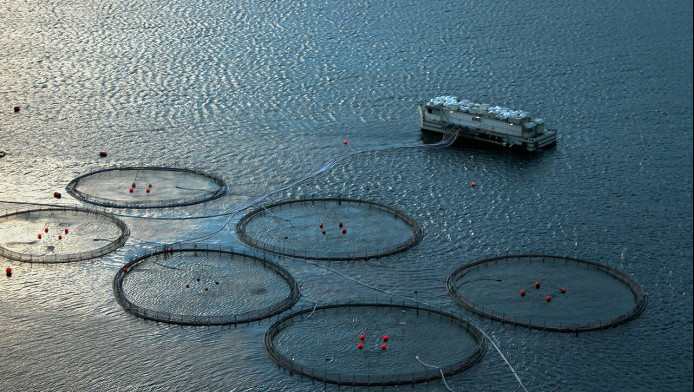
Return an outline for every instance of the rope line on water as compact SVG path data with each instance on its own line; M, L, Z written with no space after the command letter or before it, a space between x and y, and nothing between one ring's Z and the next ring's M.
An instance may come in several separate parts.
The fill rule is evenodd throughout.
M444 374L441 368L437 366L425 363L424 362L420 360L419 356L416 355L415 357L419 363L426 367L434 368L438 369L441 375L442 380L447 390L451 392L454 392L451 388L446 381Z

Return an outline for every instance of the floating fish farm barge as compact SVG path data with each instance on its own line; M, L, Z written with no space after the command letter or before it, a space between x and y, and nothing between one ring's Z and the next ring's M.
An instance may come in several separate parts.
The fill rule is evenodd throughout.
M421 102L419 106L422 131L426 131L441 134L445 137L455 136L459 139L465 139L500 145L506 147L516 147L532 152L556 144L557 134L556 130L546 129L544 120L533 116L523 110L514 110L504 107L475 103L469 100L460 100L456 97L450 96L441 96L431 99L427 102Z

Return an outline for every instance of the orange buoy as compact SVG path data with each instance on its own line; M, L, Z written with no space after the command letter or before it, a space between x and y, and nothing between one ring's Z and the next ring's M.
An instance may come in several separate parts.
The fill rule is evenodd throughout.
M107 152L103 151L100 151L99 156L101 157L105 157L107 156Z
M553 299L552 298L551 296L546 296L546 301L549 302Z
M536 288L540 288L540 282L538 281L537 282L536 281L534 285L535 287Z
M561 293L566 293L566 288L563 288L563 286L560 290Z
M58 199L62 197L61 193L59 192L54 192L54 194L53 194L55 198L59 198Z
M5 271L6 272L6 276L10 277L11 275L12 277L12 269L11 267L7 267Z
M526 295L526 291L525 290L521 290L520 293L521 296L525 296Z
M321 222L319 225L320 226L318 227L322 229L324 226L323 222L322 224Z

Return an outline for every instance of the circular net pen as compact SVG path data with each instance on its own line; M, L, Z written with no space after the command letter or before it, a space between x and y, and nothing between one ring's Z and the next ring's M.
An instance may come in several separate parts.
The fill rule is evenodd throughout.
M158 208L184 206L206 202L223 196L226 192L227 188L223 180L212 175L200 171L178 168L156 167L123 167L105 169L89 173L73 179L66 188L69 194L82 201L106 207L127 208Z
M601 329L621 324L639 315L646 307L647 299L639 284L629 276L616 268L600 263L569 257L542 255L512 255L484 259L462 267L449 276L446 283L448 291L454 300L467 309L479 315L505 323L548 331L577 332Z
M162 248L133 259L117 272L113 285L115 297L120 305L128 312L146 319L184 325L225 325L245 323L263 319L279 313L293 306L301 296L298 285L288 271L273 262L235 251L195 246L191 248Z
M285 316L270 327L264 338L264 345L271 358L277 363L288 370L319 381L341 385L379 386L408 384L429 381L459 372L473 365L482 358L486 350L486 344L479 330L466 321L449 313L416 304L354 303L331 304L306 308Z
M98 257L113 251L123 245L129 236L129 231L124 222L110 215L85 209L68 207L60 208L45 208L25 209L9 211L0 216L0 256L25 262L48 263L74 262Z
M316 198L281 202L257 209L242 217L237 226L237 233L241 241L256 248L287 256L324 260L340 260L365 259L390 255L400 252L416 245L422 238L422 230L415 220L403 212L377 202L353 199Z

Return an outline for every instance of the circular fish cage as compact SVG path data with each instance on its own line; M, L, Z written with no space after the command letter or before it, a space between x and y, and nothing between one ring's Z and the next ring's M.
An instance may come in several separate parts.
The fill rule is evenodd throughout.
M206 202L223 196L226 192L227 188L223 180L212 175L199 171L178 168L156 167L123 167L105 169L89 173L73 179L66 188L69 194L80 200L89 203L107 207L126 208L158 208L184 206Z
M146 319L184 325L222 325L239 324L263 319L282 312L294 305L300 297L300 291L297 283L288 271L275 263L247 254L236 251L194 246L190 248L162 248L133 259L117 272L113 283L114 293L119 304L130 313Z
M417 304L397 304L363 303L339 303L310 307L285 316L270 327L264 338L264 345L271 358L277 363L288 370L319 381L342 385L382 386L416 383L439 379L443 375L455 374L475 364L486 353L486 344L479 330L466 321L450 313Z
M390 255L406 250L415 245L421 240L423 234L418 222L403 212L378 202L355 199L316 198L281 202L257 209L242 217L237 226L237 233L241 241L253 247L281 255L322 260L342 260L365 259Z
M107 214L80 208L65 207L61 208L47 207L8 211L0 217L0 256L25 262L44 263L55 263L79 261L98 257L106 254L122 246L129 236L129 230L123 221Z
M646 307L647 299L639 284L628 275L613 267L600 263L569 257L545 255L511 255L484 259L462 267L449 276L446 283L449 294L458 304L479 315L508 324L549 331L580 332L601 329L618 325L637 317Z

